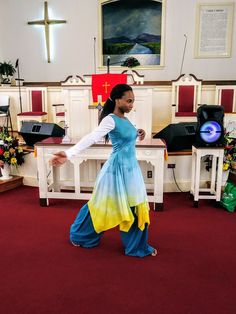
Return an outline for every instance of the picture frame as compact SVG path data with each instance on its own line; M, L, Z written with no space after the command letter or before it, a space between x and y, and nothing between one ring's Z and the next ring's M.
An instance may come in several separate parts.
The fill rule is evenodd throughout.
M195 39L194 58L224 58L231 57L232 36L233 28L234 3L232 2L225 3L198 3L196 9L196 20Z
M138 69L154 69L163 68L164 64L164 45L166 0L142 0L138 1L130 0L123 1L117 0L100 0L99 7L99 69L104 69L109 66L116 68L123 67L126 60L126 68L138 65Z

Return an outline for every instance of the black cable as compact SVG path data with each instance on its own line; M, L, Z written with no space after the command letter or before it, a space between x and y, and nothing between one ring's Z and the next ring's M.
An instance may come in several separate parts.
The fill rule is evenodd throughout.
M39 181L38 172L38 170L36 176L37 181ZM51 173L51 169L47 175L47 179ZM48 185L48 182L47 183Z
M191 192L189 191L185 191L181 190L181 189L178 184L176 180L174 169L175 168L172 168L174 181L177 187L180 192L185 192L183 193L187 192Z

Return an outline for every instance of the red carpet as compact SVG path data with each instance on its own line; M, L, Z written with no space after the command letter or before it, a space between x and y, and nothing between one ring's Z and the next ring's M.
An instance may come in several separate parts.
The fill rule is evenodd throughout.
M37 188L24 187L0 194L1 201L0 220L0 314L31 314L46 313L50 314L91 313L146 313L175 314L236 314L236 223L235 214L231 214L220 208L215 208L210 201L200 201L199 208L193 208L187 194L177 193L165 194L165 212L151 212L150 243L158 248L158 257L136 258L124 256L118 229L113 230L106 233L100 246L94 249L84 249L71 246L68 241L69 228L82 202L67 200L51 200L51 207L43 208L38 205L38 192Z

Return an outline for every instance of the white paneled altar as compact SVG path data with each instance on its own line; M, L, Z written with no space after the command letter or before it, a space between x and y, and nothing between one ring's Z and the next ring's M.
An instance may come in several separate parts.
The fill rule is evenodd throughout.
M92 106L91 87L89 86L63 86L62 89L63 98L65 106L67 118L67 122L69 127L68 133L70 137L75 138L79 138L85 135L93 130L98 124L98 110ZM129 120L138 128L143 128L146 132L146 138L150 140L152 133L152 112L153 94L153 90L151 87L139 86L134 86L133 88L135 97L135 101L133 110L129 114Z

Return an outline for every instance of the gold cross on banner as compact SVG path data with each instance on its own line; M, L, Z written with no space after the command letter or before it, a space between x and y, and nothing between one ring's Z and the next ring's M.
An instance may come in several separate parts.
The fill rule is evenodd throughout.
M54 24L59 24L66 23L66 20L50 20L48 16L48 4L46 0L44 3L44 19L42 20L40 20L28 22L28 25L43 25L45 29L44 28L45 32L46 45L47 51L47 60L49 64L51 62L50 57L50 47L49 30L49 25Z
M106 83L101 86L105 87L105 92L107 95L108 91L108 87L111 85L107 83L109 82L104 82Z

